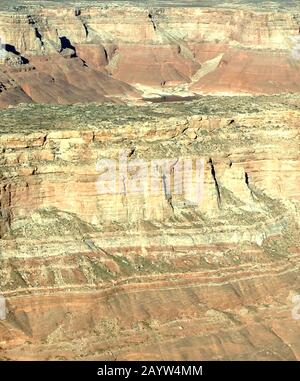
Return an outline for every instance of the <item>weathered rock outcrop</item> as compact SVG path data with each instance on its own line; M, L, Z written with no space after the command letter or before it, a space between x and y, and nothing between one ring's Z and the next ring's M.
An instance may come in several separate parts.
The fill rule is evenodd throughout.
M300 359L299 334L299 321L292 318L293 296L299 294L299 186L300 168L298 123L300 115L298 98L294 96L275 97L205 97L189 103L156 104L144 106L106 105L47 106L29 105L1 111L0 126L1 167L0 180L1 196L0 289L7 302L7 319L0 322L0 358L10 359ZM143 159L146 164L158 159L169 159L167 167L155 162L155 175L160 186L154 192L150 185L149 173L143 179L143 186L138 192L129 187ZM103 193L98 181L106 170L103 159L115 160L117 174L126 160L130 168L126 176L119 176L116 186ZM186 177L193 182L201 170L196 161L204 163L203 182L203 198L197 199L187 186ZM179 164L184 161L192 164L184 169ZM109 176L106 185L112 186L114 178Z
M212 93L223 94L257 94L298 93L300 88L300 34L300 9L296 7L274 11L270 6L260 10L253 6L235 5L230 8L191 6L159 6L110 4L96 6L87 4L75 9L73 4L66 2L49 4L42 7L33 2L21 7L0 11L0 37L6 44L6 53L10 55L10 59L4 59L0 69L14 84L14 90L2 91L0 95L0 106L22 102L64 103L118 101L139 98L143 95Z
M128 3L74 5L70 2L16 1L16 5L2 0L0 7L0 108L0 135L0 296L7 308L5 319L0 321L0 359L43 359L178 360L187 359L300 360L300 309L297 303L300 293L299 223L300 181L299 131L300 109L300 10L298 5L273 7L271 2L246 5L244 1L228 7L217 0L189 6L151 2L151 6ZM149 103L149 97L193 95L197 100L175 103Z

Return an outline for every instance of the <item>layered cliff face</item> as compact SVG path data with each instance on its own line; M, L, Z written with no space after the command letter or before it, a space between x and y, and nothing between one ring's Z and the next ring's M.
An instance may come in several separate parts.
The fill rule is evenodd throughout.
M105 102L109 101L120 102L164 94L255 94L298 93L300 88L299 74L300 68L300 10L296 7L274 11L270 6L262 10L243 4L237 4L229 8L199 6L184 7L174 2L173 7L168 4L134 5L109 4L95 6L94 3L75 6L67 2L61 3L54 2L39 7L36 2L28 2L22 7L8 8L0 12L0 40L6 43L5 52L0 70L2 89L0 100L1 107L22 102L51 103Z
M189 103L155 104L144 106L107 105L47 106L29 105L1 111L0 125L1 169L1 194L0 287L7 304L7 319L0 322L0 358L8 359L300 359L299 322L291 312L296 308L293 297L299 294L299 136L298 132L299 98L295 96L275 97L205 97ZM154 170L142 174L143 163Z
M300 163L299 148L300 8L279 1L262 3L258 9L254 1L236 0L230 7L218 1L184 4L177 2L153 1L150 5L88 2L50 1L18 1L13 4L3 1L0 7L0 108L0 160L0 359L8 359L213 360L300 359L299 201ZM160 102L185 96L186 102Z

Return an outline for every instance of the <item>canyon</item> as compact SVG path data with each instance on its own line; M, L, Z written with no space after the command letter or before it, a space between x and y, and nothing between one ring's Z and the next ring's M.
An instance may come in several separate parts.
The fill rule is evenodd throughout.
M0 35L2 46L0 73L1 86L0 107L22 103L55 103L62 104L92 102L125 102L130 99L134 102L145 97L157 97L163 94L193 95L198 94L220 94L224 95L294 93L299 92L300 86L299 74L300 70L300 9L296 6L291 9L259 9L242 5L217 7L204 7L175 5L170 7L154 2L137 5L133 2L124 7L120 1L96 6L94 2L79 2L77 6L67 2L42 2L26 1L24 5L4 8L0 15Z
M299 98L292 96L268 97L206 97L191 102L155 104L145 106L109 105L53 106L31 105L3 110L1 116L1 255L1 291L7 302L8 316L0 325L0 355L5 359L231 359L299 359L299 321L292 319L293 297L299 294L299 135L298 130ZM140 192L98 192L97 185L101 170L97 163L105 158L114 159L119 166L120 151L125 153L132 170L138 166L138 158L148 162L154 159L201 158L204 162L204 196L196 205L188 203L184 194L171 194L168 198L162 188L156 193L149 192L149 185Z
M5 299L6 315L0 322L0 360L300 360L300 324L297 301L300 294L299 225L300 180L299 129L300 114L298 41L300 22L300 8L296 5L278 7L278 2L258 7L255 2L236 1L231 6L214 1L212 5L153 2L149 4L126 3L62 2L16 1L15 7L3 1L0 19L2 50L0 70L0 296Z

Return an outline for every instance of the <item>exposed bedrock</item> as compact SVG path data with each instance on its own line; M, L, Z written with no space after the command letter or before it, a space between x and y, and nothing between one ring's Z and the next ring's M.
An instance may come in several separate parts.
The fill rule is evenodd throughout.
M29 105L1 111L0 126L1 169L0 268L0 289L7 302L7 319L0 322L0 357L6 359L286 359L300 359L299 322L292 313L296 308L293 297L299 294L299 138L298 134L299 100L297 96L271 97L207 97L188 103L158 104L142 106L108 105L45 106ZM137 176L141 163L152 164L155 170L141 177ZM114 160L118 181L111 175L104 176L108 169L106 160ZM197 181L203 179L202 197L198 198ZM157 189L150 186L152 180L157 181ZM127 162L126 175L122 166Z
M161 93L184 94L214 93L223 94L267 94L299 92L300 84L299 76L300 64L299 34L300 18L298 9L260 12L254 9L234 9L186 7L147 8L142 6L83 6L78 14L71 5L64 5L39 8L32 6L24 9L0 12L0 39L6 43L7 56L2 59L1 72L14 84L12 88L2 87L0 98L1 107L22 102L60 103L123 101Z

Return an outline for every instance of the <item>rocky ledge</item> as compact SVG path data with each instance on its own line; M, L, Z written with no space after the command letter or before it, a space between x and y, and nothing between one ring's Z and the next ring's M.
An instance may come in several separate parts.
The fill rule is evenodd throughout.
M299 261L299 132L300 102L298 97L290 95L262 97L204 97L188 103L171 103L134 106L112 104L64 106L30 105L2 110L0 114L0 187L1 191L0 244L0 291L6 302L7 316L0 324L0 356L4 359L266 359L300 359L300 329L295 296L300 294ZM153 190L149 173L143 177L143 186L134 192L129 186L130 181L141 179L135 175L142 163L157 165L156 178L160 187ZM117 174L126 161L128 170L113 186L112 177L106 177L107 192L99 187L99 178L107 172L103 159L115 163ZM201 198L192 192L187 196L186 175L193 183L201 171ZM191 163L185 167L179 163Z
M80 2L57 2L17 1L15 5L1 2L0 11L0 36L3 46L0 56L0 107L25 103L61 104L97 102L138 102L143 98L174 94L178 95L213 94L221 95L299 93L300 87L300 10L298 5L290 5L283 1L264 2L258 7L255 1L239 1L223 4L219 1L199 1L185 5L181 2L154 1L150 3L96 2L91 0Z

